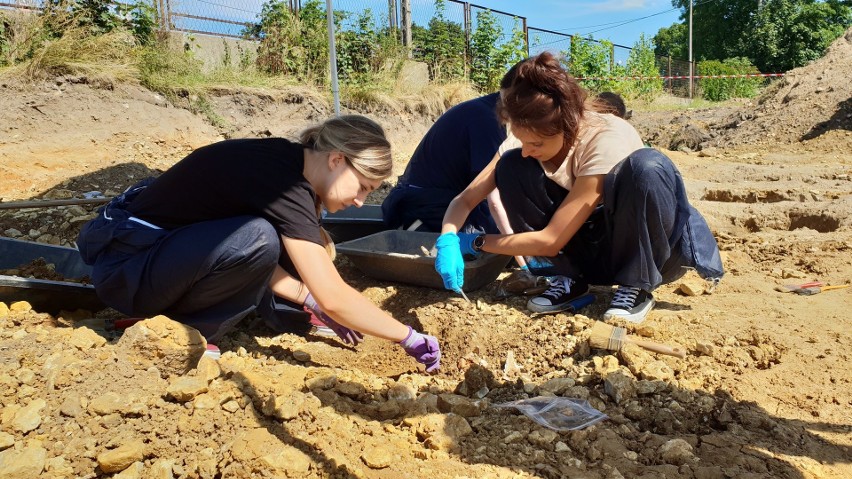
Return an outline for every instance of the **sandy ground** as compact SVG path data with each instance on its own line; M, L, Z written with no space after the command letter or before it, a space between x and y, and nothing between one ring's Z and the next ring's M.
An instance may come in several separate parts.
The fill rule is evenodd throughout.
M329 338L269 335L261 326L247 324L220 343L224 353L219 362L197 361L203 345L198 336L161 317L138 324L119 338L102 330L103 317L116 317L108 311L46 314L9 301L0 311L0 478L63 477L342 477L829 478L852 478L852 321L848 316L852 287L806 296L775 291L776 286L818 280L831 285L852 284L852 137L851 34L838 41L823 61L796 71L760 99L707 110L635 111L632 121L644 136L674 159L686 180L690 200L706 217L718 239L728 275L712 294L684 295L680 281L657 290L658 305L643 325L630 331L647 339L684 346L689 354L682 360L629 347L617 353L588 348L589 327L601 316L613 294L610 288L595 287L597 301L576 315L528 316L521 296L497 301L493 284L471 293L471 305L447 292L372 280L341 258L339 266L344 278L397 318L440 337L445 358L440 373L428 377L393 344L370 338L355 350ZM0 197L4 201L72 197L94 190L110 194L169 166L196 147L227 136L291 135L330 113L327 106L296 96L221 91L213 105L229 126L220 130L138 86L91 87L81 78L61 78L48 84L27 85L7 80L0 90ZM93 208L80 206L0 211L0 235L68 245ZM609 418L582 431L555 432L494 404L540 395L585 399ZM394 140L398 171L432 120L402 113L375 114ZM687 286L703 287L694 277L686 277Z

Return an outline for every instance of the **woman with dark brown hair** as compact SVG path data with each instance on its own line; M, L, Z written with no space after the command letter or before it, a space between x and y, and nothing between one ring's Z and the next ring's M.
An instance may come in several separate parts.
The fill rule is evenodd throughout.
M463 285L464 255L485 251L508 255L535 257L529 269L535 274L550 276L550 289L528 302L528 310L547 313L567 310L572 300L586 293L590 284L619 286L604 318L641 322L654 305L652 291L662 284L678 279L687 268L695 268L702 277L718 280L724 274L717 245L703 217L688 203L682 178L671 160L657 150L645 148L636 130L624 120L602 110L549 52L521 61L511 86L502 90L497 113L513 134L501 147L498 155L448 207L437 246L436 268L448 289L458 290ZM469 211L495 187L499 189L514 235L482 235L457 233Z

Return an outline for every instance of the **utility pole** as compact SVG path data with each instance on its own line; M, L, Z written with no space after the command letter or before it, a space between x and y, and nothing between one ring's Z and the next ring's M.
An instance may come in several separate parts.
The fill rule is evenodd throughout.
M689 98L692 99L694 92L694 72L693 49L693 0L690 0L689 9Z

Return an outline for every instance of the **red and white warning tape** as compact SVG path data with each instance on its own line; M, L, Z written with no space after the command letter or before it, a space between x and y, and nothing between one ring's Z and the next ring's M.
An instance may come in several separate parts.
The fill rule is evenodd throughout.
M616 77L576 77L575 80L643 80L666 79L688 79L691 77L687 75L685 76L638 76ZM698 79L737 78L766 77L780 77L785 75L785 73L760 73L758 74L745 74L723 75L695 75L691 78Z

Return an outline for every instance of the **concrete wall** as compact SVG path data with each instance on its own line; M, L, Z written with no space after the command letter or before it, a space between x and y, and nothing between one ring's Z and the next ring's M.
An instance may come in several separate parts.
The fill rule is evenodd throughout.
M253 41L209 35L174 31L169 32L170 43L173 48L185 50L191 50L196 58L202 61L204 70L208 72L223 65L225 59L229 57L231 66L238 66L242 57L248 56L252 62L256 59L258 43Z

